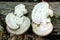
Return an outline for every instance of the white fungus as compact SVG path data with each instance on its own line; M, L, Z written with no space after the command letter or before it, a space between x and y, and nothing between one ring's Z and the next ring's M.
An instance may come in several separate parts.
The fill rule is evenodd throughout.
M52 25L50 17L54 16L53 15L53 11L49 8L49 4L46 2L40 2L42 3L38 3L37 6L36 4L32 11L32 28L34 33L40 36L46 36L51 33L53 29L53 25Z
M5 19L7 26L7 31L12 34L19 35L23 34L24 33L29 29L30 25L30 19L27 17L23 15L27 13L26 7L25 9L25 5L21 4L20 4L16 6L15 9L14 13L8 13L8 14Z

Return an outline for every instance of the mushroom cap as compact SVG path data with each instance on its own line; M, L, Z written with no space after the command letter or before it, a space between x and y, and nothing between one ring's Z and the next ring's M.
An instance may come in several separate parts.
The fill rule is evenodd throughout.
M9 13L6 17L5 21L6 21L8 33L9 32L13 34L17 34L16 35L22 34L28 30L30 26L30 22L29 18L28 18L24 16L21 18L19 18L15 16L14 15L13 13ZM17 20L16 21L16 19L17 19ZM18 25L17 26L17 24L18 24Z
M26 7L25 6L24 4L20 4L16 6L15 5L15 10L21 9Z
M44 17L46 15L47 11L48 7L49 9L49 4L46 2L40 2L42 3L38 3L37 6L36 4L32 11L32 21L38 24L40 24L41 17L40 16Z
M27 9L26 9L24 4L20 4L16 6L15 7L14 15L15 14L18 16L24 16L22 15L27 14Z
M46 2L40 2L42 3L38 3L37 6L36 4L32 12L32 20L33 24L32 22L32 28L34 33L40 36L46 36L51 33L53 29L53 24L52 26L51 19L47 16L51 16L52 18L53 14L53 11L49 8L49 4ZM49 24L46 23L47 21L48 23Z
M33 31L34 33L40 36L45 36L49 35L52 31L53 29L53 25L51 23L38 26L36 26L38 25L33 23L32 25Z
M20 26L16 25L16 18L14 14L13 13L9 13L6 17L5 19L6 23L9 27L9 28L14 29L16 29Z

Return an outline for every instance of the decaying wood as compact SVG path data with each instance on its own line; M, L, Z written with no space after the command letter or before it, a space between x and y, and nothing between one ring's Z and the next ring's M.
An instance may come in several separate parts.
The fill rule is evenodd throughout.
M60 2L50 2L49 4L50 4L51 8L54 11L54 17L52 17L52 23L53 23L54 28L52 33L46 37L40 37L32 32L32 28L30 27L29 30L26 33L21 36L15 37L22 40L23 39L23 40L26 40L27 39L27 40L31 40L32 39L32 40L45 40L45 39L52 40L52 39L56 39L59 40L59 37L60 37ZM10 12L14 12L14 7L19 4L21 4L21 3L26 5L26 7L28 11L28 14L26 15L28 17L31 19L31 13L33 8L35 4L36 5L37 3L33 3L31 2L31 3L22 3L22 2L0 2L0 22L1 22L1 24L3 27L4 28L4 33L6 29L5 27L6 27L6 23L5 23L5 17L8 13L10 13ZM8 36L9 34L6 34ZM55 38L55 36L58 36ZM4 37L3 38L4 38ZM58 38L57 38L58 37ZM5 39L4 40L5 40Z

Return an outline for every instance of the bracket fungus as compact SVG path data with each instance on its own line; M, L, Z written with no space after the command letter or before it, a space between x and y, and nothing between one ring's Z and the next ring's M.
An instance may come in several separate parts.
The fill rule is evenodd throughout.
M37 6L36 4L32 11L32 28L34 33L40 36L46 36L51 33L53 29L53 25L52 25L50 17L54 16L53 15L53 10L51 10L48 3L46 2L40 2L42 3L38 3Z
M8 32L12 34L19 35L23 34L25 32L29 29L30 25L30 19L27 17L23 15L27 13L26 7L25 9L25 5L21 4L20 4L16 6L14 12L15 13L8 13L8 14L5 19L7 26L8 27L6 27Z

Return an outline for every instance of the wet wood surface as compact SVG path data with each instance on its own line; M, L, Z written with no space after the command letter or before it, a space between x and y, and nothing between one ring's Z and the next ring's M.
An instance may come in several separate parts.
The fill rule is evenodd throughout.
M25 33L19 36L20 35L16 36L16 40L60 40L59 38L60 38L60 2L51 2L49 4L51 6L51 9L54 11L54 17L51 18L52 19L52 22L54 27L53 32L49 35L45 37L41 37L33 33L32 28L31 28L32 26L30 26L29 30ZM4 28L4 31L2 32L2 34L1 34L2 35L2 34L5 34L2 37L0 37L0 40L4 39L3 40L7 40L9 38L9 33L7 32L7 30L6 30L6 23L5 23L5 18L8 13L10 13L10 12L14 12L14 8L16 5L18 5L18 4L25 4L26 5L26 8L28 10L28 14L26 15L28 17L31 19L31 12L32 12L33 7L38 3L32 3L31 1L30 3L25 3L24 2L22 3L22 2L0 2L0 24ZM2 39L1 39L2 38Z

